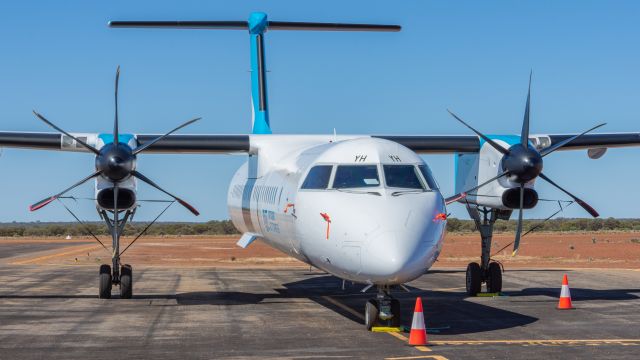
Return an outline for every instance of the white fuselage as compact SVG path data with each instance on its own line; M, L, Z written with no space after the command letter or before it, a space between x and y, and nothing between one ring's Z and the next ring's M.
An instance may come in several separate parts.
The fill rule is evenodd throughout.
M373 138L347 138L336 141L319 141L315 138L293 144L281 143L276 135L257 139L248 161L236 173L230 185L228 196L229 212L234 225L242 232L255 234L269 245L311 265L347 280L372 284L400 284L418 278L434 263L441 250L446 226L444 201L437 187L426 185L426 175L419 175L418 165L428 170L422 159L406 147L390 141ZM378 172L379 178L363 187L352 186L345 188L337 184L339 166L363 166ZM419 190L394 186L393 181L385 176L388 166L414 166L425 187ZM301 188L310 170L317 165L330 169L330 180L325 187L313 189Z

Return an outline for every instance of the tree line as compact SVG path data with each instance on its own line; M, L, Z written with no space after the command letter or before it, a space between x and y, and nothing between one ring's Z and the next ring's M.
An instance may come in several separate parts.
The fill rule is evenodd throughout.
M83 224L64 222L35 222L23 223L13 222L11 223L0 223L0 237L30 237L53 236L88 236L92 233L99 236L110 235L105 223L93 222ZM560 218L546 221L536 220L524 220L523 230L527 231L535 227L537 232L573 232L596 231L640 231L640 219L621 219L609 218L603 219ZM147 230L146 234L154 236L203 235L234 235L239 233L230 220L214 220L203 223L191 222L157 222ZM475 231L475 223L471 220L463 220L455 218L448 218L447 231L454 233L469 233ZM494 227L494 232L515 232L516 220L498 220ZM124 235L129 236L134 236L138 234L146 227L148 223L138 222L126 224Z
M92 233L97 236L110 235L108 229L104 223L94 222L88 222L83 224L62 222L40 222L18 223L14 222L12 223L0 223L0 237L29 237L52 236L88 236ZM172 235L170 236L183 235L223 235L240 234L229 220L213 220L204 223L186 222L158 222L152 225L145 233L146 235L157 236ZM124 230L124 236L134 236L143 231L147 224L143 222L134 222L127 224Z

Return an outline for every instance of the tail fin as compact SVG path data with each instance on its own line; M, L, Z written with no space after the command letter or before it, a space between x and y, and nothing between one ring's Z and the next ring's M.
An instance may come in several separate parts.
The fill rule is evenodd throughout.
M254 12L250 16L248 21L110 21L108 26L116 28L174 28L197 29L220 29L243 30L248 29L250 34L251 54L252 113L252 133L257 134L268 134L272 132L270 126L266 86L266 75L264 45L264 33L268 30L291 30L314 31L372 31L395 32L400 31L402 27L395 25L324 23L294 22L268 21L266 13Z

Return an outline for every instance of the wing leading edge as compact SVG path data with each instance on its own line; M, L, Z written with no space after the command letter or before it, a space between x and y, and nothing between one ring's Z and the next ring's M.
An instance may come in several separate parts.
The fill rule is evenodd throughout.
M245 153L250 151L250 135L171 135L150 146L146 152L153 153ZM57 133L15 132L0 132L0 147L61 151L87 151L79 145L71 137ZM96 147L100 135L95 133L88 134L71 133L75 136L92 146ZM136 136L139 147L157 138L158 134L142 134Z
M170 135L149 147L148 152L153 153L247 153L251 151L251 138L255 135L197 134L188 134L184 135ZM373 137L380 138L396 142L418 153L424 154L433 153L472 153L480 151L480 139L474 135L370 135ZM56 133L22 132L0 132L0 147L65 151L86 151L67 136ZM584 135L564 146L561 150L574 150L619 147L640 146L640 133L601 133ZM550 147L569 138L574 134L555 134L553 135L531 135L530 139L539 148ZM98 134L85 134L73 133L93 146L97 145ZM140 146L156 138L158 134L142 134L135 136ZM280 140L290 137L294 139L303 137L310 140L316 137L324 139L327 135L278 135ZM361 137L358 135L349 135L344 138Z
M381 138L399 143L418 153L473 153L480 151L480 138L474 135L465 135L461 136L451 135L374 135L373 137ZM601 133L597 134L586 134L570 142L562 147L559 151L605 148L622 147L635 147L640 146L640 133ZM530 135L529 138L539 150L562 142L576 135L577 134L555 134L553 135Z

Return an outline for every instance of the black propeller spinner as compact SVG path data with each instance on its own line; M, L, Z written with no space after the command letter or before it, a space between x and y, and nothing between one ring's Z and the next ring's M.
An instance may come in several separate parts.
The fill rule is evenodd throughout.
M502 170L509 173L508 177L512 182L521 183L526 183L534 179L542 172L543 166L543 160L541 155L533 148L519 144L515 144L508 149L508 153L502 158Z
M106 144L99 150L53 124L43 116L35 111L34 114L41 120L53 128L75 140L79 144L96 155L95 162L96 171L77 183L57 194L43 200L30 206L30 210L33 211L40 209L74 188L99 175L112 182L114 187L114 211L117 220L118 205L117 207L118 184L132 176L152 186L171 197L197 216L199 213L195 208L183 200L161 188L160 186L136 170L136 156L140 153L162 139L178 130L201 119L197 118L188 121L163 135L156 138L133 149L127 144L119 141L118 116L118 94L120 67L118 66L116 74L115 85L115 115L113 137L113 142Z
M95 168L105 177L113 181L120 181L129 177L135 168L136 161L136 157L131 149L128 145L121 143L110 143L105 145L100 149L100 153L96 156L95 163Z
M503 154L501 165L502 172L496 176L464 192L457 194L446 199L447 204L463 199L469 193L503 177L507 177L512 182L519 184L519 210L516 237L514 243L513 256L517 253L521 237L522 229L525 185L539 176L549 183L565 193L594 217L599 217L598 213L589 205L552 181L543 172L543 158L581 136L604 125L600 124L588 130L539 151L529 144L529 129L530 107L531 84L532 72L529 79L529 84L520 142L513 145L507 149L473 128L452 112L448 110L451 115L464 125L470 129L494 148Z

